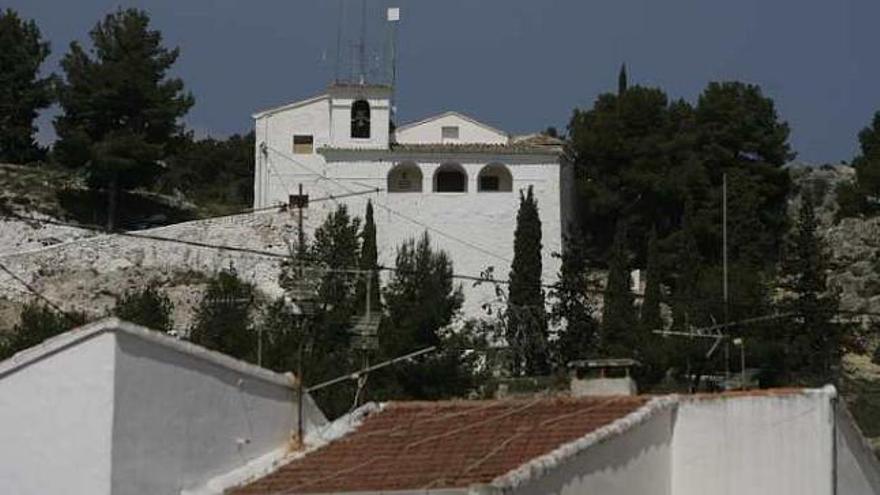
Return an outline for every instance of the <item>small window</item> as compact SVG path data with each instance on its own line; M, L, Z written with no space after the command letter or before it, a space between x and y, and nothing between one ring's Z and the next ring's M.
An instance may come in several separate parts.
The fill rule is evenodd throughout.
M313 136L311 135L293 135L293 154L312 154L314 149Z
M443 126L441 129L442 141L457 141L459 138L459 126Z

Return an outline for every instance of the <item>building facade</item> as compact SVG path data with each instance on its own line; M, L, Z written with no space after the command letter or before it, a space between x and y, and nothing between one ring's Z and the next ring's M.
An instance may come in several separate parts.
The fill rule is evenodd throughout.
M561 141L544 136L513 136L454 111L395 128L392 124L392 87L378 85L334 84L325 94L255 114L256 154L254 208L265 208L288 203L290 195L298 194L300 185L311 200L307 214L307 228L313 228L339 204L346 204L353 215L363 216L368 199L373 203L378 234L379 261L382 265L393 266L398 245L427 231L434 246L445 250L453 261L456 273L478 276L491 268L498 279L506 279L513 256L513 239L521 191L532 188L541 214L544 282L551 283L557 275L560 262L552 255L561 251L565 227L572 221L571 169L562 158ZM464 284L466 316L481 316L484 305L495 300L494 286Z

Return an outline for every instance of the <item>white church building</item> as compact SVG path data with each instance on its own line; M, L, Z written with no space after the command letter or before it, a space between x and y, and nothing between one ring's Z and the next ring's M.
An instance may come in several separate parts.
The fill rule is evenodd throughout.
M297 194L300 186L310 199L307 228L315 228L340 202L347 205L351 214L363 217L368 199L374 204L380 265L393 266L398 245L428 230L433 246L445 250L453 260L455 273L478 276L491 267L496 279L507 279L513 255L513 240L521 192L532 186L542 220L543 274L545 283L552 283L557 277L560 261L552 254L561 252L564 230L571 221L572 169L563 159L561 141L542 135L515 136L457 112L448 112L394 127L392 107L393 89L390 85L356 84L332 84L324 94L255 113L256 154L254 208L264 208L288 203L290 196ZM464 316L479 317L496 296L494 287L464 282Z

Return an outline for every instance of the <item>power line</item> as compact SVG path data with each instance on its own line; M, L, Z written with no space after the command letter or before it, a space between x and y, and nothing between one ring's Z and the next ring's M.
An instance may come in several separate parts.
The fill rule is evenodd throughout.
M52 301L31 285L26 281L13 272L4 264L0 261L0 269L19 283L24 287L32 294L41 300L51 308L66 318L70 322L76 324L82 323L78 319L71 315L58 305Z
M3 212L3 216L29 222L68 227L92 231L110 236L126 237L161 242L174 243L207 249L233 252L253 256L285 260L290 260L290 254L236 246L187 240L136 232L124 231L107 232L105 228L49 219L41 219L25 216L12 212ZM512 283L508 280L489 277L457 273L451 274L452 279L508 286ZM311 266L305 270L326 273L340 273L359 274L364 272L359 268L335 268ZM681 297L673 295L662 298L668 304L678 302L697 302L714 301L714 298L704 297ZM880 317L880 312L838 310L836 314L847 314L857 316ZM578 289L568 289L569 291L596 295L604 295L606 290L599 288L582 287ZM392 273L409 274L416 273L391 266L378 265L375 269ZM374 191L364 191L340 195L329 195L309 202L324 201L347 196L370 193ZM559 284L541 283L540 288L559 291L566 291ZM731 306L747 309L754 308L752 304L743 303ZM0 259L14 256L19 253L0 254ZM632 293L634 299L643 299L644 295ZM231 215L222 215L211 219L223 218ZM279 208L275 206L261 209Z
M484 254L508 263L512 262L509 258L500 255L471 242L460 238L428 224L409 216L394 209L382 202L377 200L376 205L389 212L401 218L417 225L436 234L459 243ZM313 175L330 181L336 184L341 188L350 192L357 192L341 180L328 176L317 171L308 165L291 157L285 153L271 146L266 145L267 149L296 165L305 169Z

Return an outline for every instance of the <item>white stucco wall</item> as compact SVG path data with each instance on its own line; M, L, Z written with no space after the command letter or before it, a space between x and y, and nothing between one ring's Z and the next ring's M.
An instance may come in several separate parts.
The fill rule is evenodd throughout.
M674 414L672 408L655 415L646 421L623 433L591 447L543 476L511 491L516 495L585 495L590 494L613 495L670 495L670 486L672 433Z
M409 125L401 126L395 133L395 142L403 144L453 143L462 144L480 143L489 144L508 144L509 137L504 133L477 123L457 113L447 113L439 116ZM442 135L443 126L454 126L459 128L459 138L455 140L443 140Z
M833 391L822 390L780 395L759 395L740 397L708 397L682 401L679 405L672 448L672 493L676 495L746 494L755 495L832 495L833 435Z
M558 274L559 259L551 255L562 250L563 209L560 195L562 168L547 157L462 155L439 158L434 156L397 156L360 162L346 157L332 160L316 169L325 175L317 178L305 164L282 158L273 159L273 168L279 171L282 180L270 180L273 188L267 204L287 198L289 188L293 189L301 182L306 192L313 198L344 195L353 191L367 191L372 188L386 189L387 175L395 164L410 161L417 163L423 174L422 193L393 193L381 192L341 198L337 200L312 203L309 208L307 228L312 229L339 204L346 204L353 215L363 217L368 199L374 203L374 217L377 225L379 258L381 264L394 266L397 247L407 239L420 236L428 226L433 245L449 253L457 273L475 276L493 266L496 279L507 279L513 255L513 242L520 191L532 186L537 200L542 223L543 275L545 283L552 283ZM432 191L434 173L439 166L449 162L462 164L468 176L467 193L436 193ZM513 192L477 192L478 172L488 163L504 163L513 176ZM477 287L465 280L463 287L466 297L464 311L467 316L483 316L482 304L495 300L495 289L487 283Z
M880 464L875 453L864 437L844 404L838 402L836 411L837 467L836 477L837 481L837 494L844 495L872 495L880 493Z
M121 332L117 337L116 380L116 407L113 424L113 494L178 494L183 489L194 489L215 476L230 471L286 444L295 432L297 426L294 388L256 377L250 374Z
M286 457L297 429L296 393L290 378L115 319L107 319L66 333L0 363L0 494L145 494L218 493L205 488L209 481L251 465ZM307 438L328 425L324 416L307 396L304 409L304 428Z
M24 355L0 363L0 493L22 495L109 494L111 485L111 435L114 410L113 394L114 340L112 335L100 334L75 346L58 349L53 353L21 366L15 365Z

